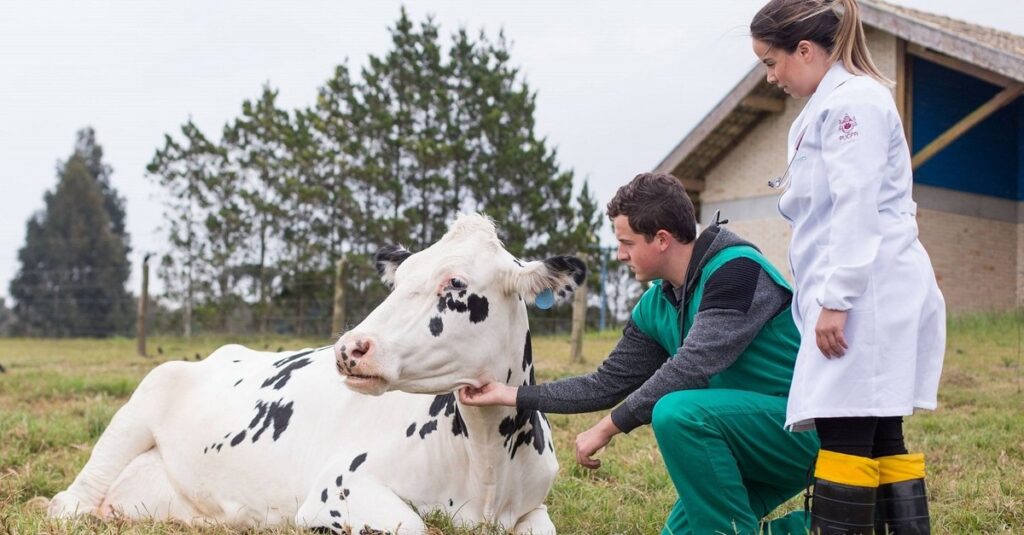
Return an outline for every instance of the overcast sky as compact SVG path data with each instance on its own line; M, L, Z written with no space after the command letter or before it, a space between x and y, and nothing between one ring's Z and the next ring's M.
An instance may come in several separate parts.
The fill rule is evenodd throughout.
M175 133L190 116L206 134L216 137L225 123L238 115L243 99L257 97L264 82L280 90L279 105L288 109L308 106L335 66L347 58L353 68L363 65L368 54L383 54L390 46L387 29L398 18L401 2L386 0L340 1L24 1L0 0L0 296L7 295L9 282L18 269L17 252L24 242L25 224L32 213L43 208L43 193L56 184L55 163L70 156L76 131L88 125L95 128L116 188L127 200L127 219L136 271L144 252L163 252L161 191L145 176L145 167L166 133ZM520 67L537 98L537 126L553 147L563 168L574 170L578 180L589 179L602 206L627 179L656 165L753 65L746 25L764 0L578 1L537 0L483 1L430 0L412 2L406 7L415 22L432 13L446 36L460 26L494 35L502 28L512 43L512 62ZM901 4L1024 35L1024 0L896 0Z

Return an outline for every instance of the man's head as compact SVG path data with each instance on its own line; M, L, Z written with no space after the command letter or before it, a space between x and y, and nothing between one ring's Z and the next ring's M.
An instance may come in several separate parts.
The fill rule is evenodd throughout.
M692 243L696 236L696 223L693 205L680 181L671 175L662 173L644 173L637 176L619 189L607 206L607 215L611 220L619 245L617 259L628 264L641 282L665 277L666 253L678 246Z

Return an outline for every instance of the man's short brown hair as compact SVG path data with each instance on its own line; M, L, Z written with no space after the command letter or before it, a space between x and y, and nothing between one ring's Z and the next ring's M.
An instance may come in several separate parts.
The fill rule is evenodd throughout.
M647 242L651 241L658 230L664 229L682 243L690 243L696 238L696 224L694 207L681 182L672 175L665 173L643 173L636 176L628 183L619 188L616 194L607 206L607 214L610 220L620 215L625 215L633 232L645 235Z

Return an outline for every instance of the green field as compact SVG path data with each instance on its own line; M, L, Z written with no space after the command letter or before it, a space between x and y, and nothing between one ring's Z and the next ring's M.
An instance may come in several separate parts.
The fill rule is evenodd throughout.
M329 339L252 339L202 338L190 340L159 338L150 340L151 352L159 347L164 353L148 359L134 356L134 340L64 340L0 339L0 363L7 369L0 377L0 534L69 533L253 533L221 527L195 528L175 524L81 521L65 524L46 519L38 497L49 497L67 486L87 460L92 445L146 372L163 361L204 356L223 343L240 341L254 348L294 348L325 345ZM1020 363L1020 316L968 317L951 323L938 411L909 418L906 433L910 448L927 452L934 533L1024 533L1024 402ZM573 454L573 437L599 419L599 414L573 416L549 415L562 470L547 503L560 534L657 533L675 495L648 427L617 438L600 456L604 466L594 473L577 467ZM568 337L539 337L534 344L540 382L592 370L615 342L617 333L589 334L585 346L587 364L567 365ZM452 529L443 518L434 516L429 520L436 533L470 533ZM299 531L279 528L260 533L290 533ZM501 533L483 526L471 533Z

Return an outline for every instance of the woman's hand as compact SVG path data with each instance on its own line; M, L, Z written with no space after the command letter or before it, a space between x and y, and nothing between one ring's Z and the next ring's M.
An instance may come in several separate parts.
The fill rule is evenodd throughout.
M827 358L838 358L843 356L848 346L844 333L844 329L847 317L847 311L841 311L822 308L815 330L816 342L819 349Z
M575 442L577 462L583 467L591 469L596 469L600 467L601 463L599 459L592 458L597 452L608 444L613 436L621 432L619 428L615 425L609 416L606 416L590 429L578 435Z
M458 391L460 403L470 406L487 406L500 405L504 406L515 407L517 398L518 388L494 382L491 382L478 388L468 387L464 387Z

